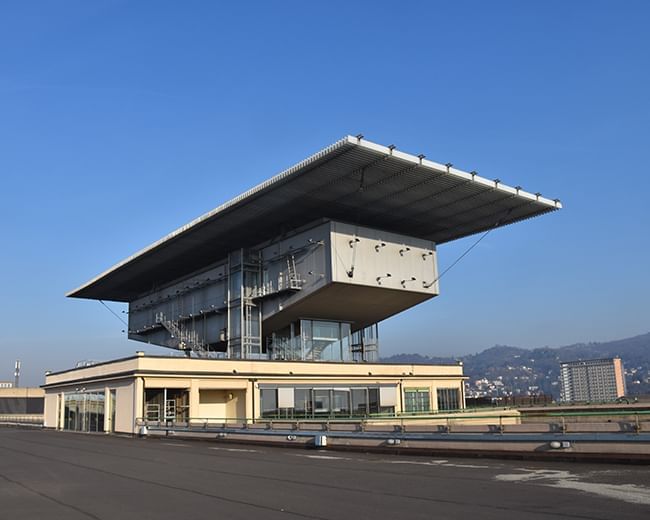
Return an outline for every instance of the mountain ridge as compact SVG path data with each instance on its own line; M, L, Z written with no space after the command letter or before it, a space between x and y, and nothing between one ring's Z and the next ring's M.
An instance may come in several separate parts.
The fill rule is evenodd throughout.
M506 345L495 345L477 353L458 357L427 356L420 354L398 354L381 359L380 362L399 363L420 363L445 364L463 361L464 371L469 378L468 396L479 396L496 397L510 395L531 395L543 393L558 398L560 391L559 379L561 362L590 359L620 357L624 364L628 394L633 395L650 394L650 332L631 337L603 342L577 343L559 347L540 347L532 349Z

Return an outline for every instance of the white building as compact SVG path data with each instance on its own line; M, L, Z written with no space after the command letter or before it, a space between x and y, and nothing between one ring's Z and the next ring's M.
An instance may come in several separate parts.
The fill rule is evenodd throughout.
M620 358L581 360L561 363L561 400L567 402L611 402L625 395L626 389L623 364Z

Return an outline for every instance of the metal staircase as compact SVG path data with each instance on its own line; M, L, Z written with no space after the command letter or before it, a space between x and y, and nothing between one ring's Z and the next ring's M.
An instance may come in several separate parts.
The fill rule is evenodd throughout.
M257 300L276 295L280 293L300 291L304 282L300 277L297 271L295 257L294 255L287 255L285 259L286 263L286 271L280 272L277 280L270 280L259 285L253 292L253 299Z
M287 255L287 267L288 289L291 290L300 290L302 286L302 281L299 277L297 273L295 259L294 255Z
M310 360L317 361L322 359L322 354L325 349L331 345L331 343L327 343L323 342L312 346L305 354L305 360Z
M155 314L156 323L162 325L169 333L175 344L175 348L185 351L188 356L193 352L202 357L207 355L208 351L205 344L201 340L195 329L186 330L182 327L179 322L167 319L162 311Z

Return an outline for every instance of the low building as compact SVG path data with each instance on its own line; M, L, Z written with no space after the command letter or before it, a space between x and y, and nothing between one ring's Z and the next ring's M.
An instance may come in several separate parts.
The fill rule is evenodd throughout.
M626 388L623 365L620 358L580 360L561 363L561 400L565 402L610 402L626 395Z
M428 413L462 409L464 404L462 365L428 365L326 362L321 363L254 360L228 360L138 355L131 357L46 375L46 426L75 431L136 433L137 425L143 422L172 422L176 424L245 423L261 419L348 419Z
M44 397L45 393L42 388L20 387L15 389L13 385L9 387L0 388L0 421L15 421L19 420L23 421L36 422L42 421L44 409Z

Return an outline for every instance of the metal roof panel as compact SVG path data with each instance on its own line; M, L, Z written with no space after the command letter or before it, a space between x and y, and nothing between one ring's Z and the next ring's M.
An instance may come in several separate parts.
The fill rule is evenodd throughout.
M441 243L542 214L562 207L559 202L464 171L356 137L346 137L181 227L122 261L68 294L73 297L126 301L163 284L216 262L233 249L252 246L296 227L325 217L376 227Z

